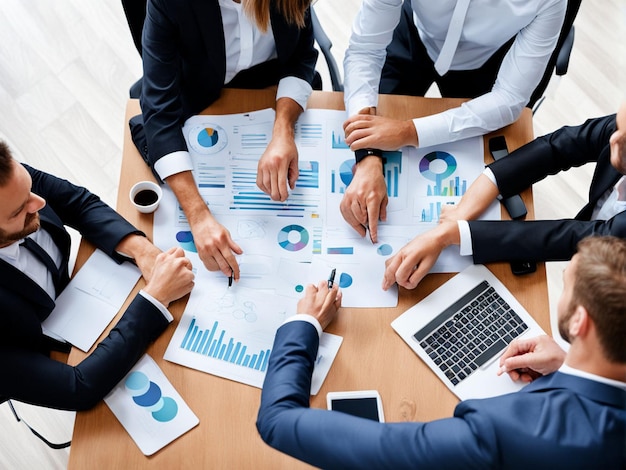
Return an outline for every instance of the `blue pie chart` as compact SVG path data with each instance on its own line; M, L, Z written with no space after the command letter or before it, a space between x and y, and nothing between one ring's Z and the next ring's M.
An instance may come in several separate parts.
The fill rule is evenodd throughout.
M353 172L354 160L347 160L342 162L339 169L339 174L341 181L345 184L346 188L351 182L353 178Z

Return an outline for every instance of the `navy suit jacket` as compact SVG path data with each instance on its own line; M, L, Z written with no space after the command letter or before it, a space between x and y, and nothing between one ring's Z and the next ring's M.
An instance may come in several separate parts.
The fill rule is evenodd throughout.
M0 396L43 406L65 409L87 409L93 406L115 386L141 356L149 345L169 324L157 307L139 295L132 302L119 322L110 333L85 360L75 367L53 360L49 356L51 342L42 334L41 323L53 310L55 303L40 286L22 272L0 259L0 376ZM63 263L67 264L70 254L70 237L63 225L74 227L89 241L119 262L123 261L115 252L115 248L126 235L140 232L97 197L85 189L25 165L33 180L32 192L46 199L47 205L40 211L41 227L49 233L63 255Z
M176 151L188 150L180 128L187 118L202 111L218 98L224 85L226 61L223 26L218 0L149 0L142 38L144 75L142 84L141 105L151 166L163 156ZM234 87L261 88L276 84L282 77L294 76L312 84L317 53L313 46L314 39L310 13L306 14L306 26L302 29L288 24L277 12L272 1L270 19L276 45L277 59L240 73L228 86Z
M469 221L472 238L474 263L485 263L499 261L530 260L545 261L568 260L575 254L577 242L588 236L612 235L626 239L626 212L621 213L606 221L590 220L595 205L607 190L612 188L622 175L610 163L609 138L616 129L615 114L601 118L591 119L579 126L562 128L551 134L539 138L489 166L495 175L502 196L507 197L520 192L547 176L592 162L597 162L589 193L589 201L574 219L534 221ZM559 200L552 203L559 204Z
M454 468L471 469L504 468L508 469L561 468L623 468L626 464L626 392L615 387L558 372L538 379L516 393L489 399L464 401L457 405L453 417L430 422L380 423L338 412L309 408L311 376L319 344L317 330L307 322L298 321L285 324L277 331L263 388L257 426L263 440L273 447L294 457L321 468L430 468L441 469Z

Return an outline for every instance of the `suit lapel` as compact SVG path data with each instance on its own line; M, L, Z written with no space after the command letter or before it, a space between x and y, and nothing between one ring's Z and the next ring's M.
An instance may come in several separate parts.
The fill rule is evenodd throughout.
M599 199L609 190L614 186L622 175L610 164L610 147L607 145L600 154L596 168L593 177L590 189L588 204L577 214L576 219L581 220L590 220L593 211Z
M0 276L3 280L3 285L12 292L23 297L30 302L36 303L50 311L54 308L55 304L54 300L35 282L29 277L13 266L0 259ZM46 205L40 212L41 227L48 232L56 245L62 254L62 265L67 268L70 252L70 238L61 221L55 213Z
M54 308L55 304L54 300L35 282L29 277L19 270L5 261L0 259L0 276L3 280L3 286L13 293L22 297L30 303L35 303L43 307L49 312Z

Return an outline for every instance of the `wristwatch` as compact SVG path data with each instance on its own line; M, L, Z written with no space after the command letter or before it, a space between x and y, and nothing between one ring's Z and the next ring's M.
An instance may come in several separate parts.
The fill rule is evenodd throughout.
M383 154L382 150L373 148L367 148L363 149L360 149L355 151L355 159L357 164L365 158L371 156L375 156L381 158L383 158Z

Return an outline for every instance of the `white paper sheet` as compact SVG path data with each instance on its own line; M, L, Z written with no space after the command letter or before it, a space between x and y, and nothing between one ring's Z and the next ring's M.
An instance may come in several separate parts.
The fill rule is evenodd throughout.
M100 250L96 250L74 277L56 300L56 305L49 317L41 324L45 332L49 332L64 339L85 352L89 350L120 309L141 275L140 269L130 263L118 264Z
M296 313L296 300L242 287L236 284L229 289L220 277L212 274L199 274L187 306L164 355L167 360L222 377L261 388L263 383L276 331L286 318ZM342 337L324 333L321 338L317 361L314 369L311 393L317 394L329 370L342 342Z
M384 261L417 235L435 226L443 205L457 203L467 188L483 170L483 141L481 137L425 148L404 148L394 152L385 152L385 178L388 190L387 221L379 223L380 244L372 245L367 238L362 239L343 219L338 207L353 175L354 156L343 139L344 111L311 109L302 114L296 125L295 139L298 150L300 175L296 187L285 202L272 201L255 186L258 161L271 138L274 110L264 110L251 113L216 116L194 116L187 121L183 129L194 164L194 176L200 192L218 221L224 225L245 252L239 259L242 272L241 286L284 293L284 285L277 282L282 276L281 267L294 261L309 262L318 257L327 263L342 266L345 280L350 272L359 269L349 290L344 285L344 306L384 307L397 304L389 298L397 289L385 293L381 289ZM196 267L203 271L188 223L172 192L167 189L154 219L154 240L161 249L183 246ZM458 248L452 247L445 250L431 272L457 272L471 264L471 258L458 256ZM495 203L483 218L500 219L499 204Z
M194 427L198 424L199 420L175 389L152 358L146 354L137 363L125 378L104 398L105 402L140 449L146 455L151 455Z

